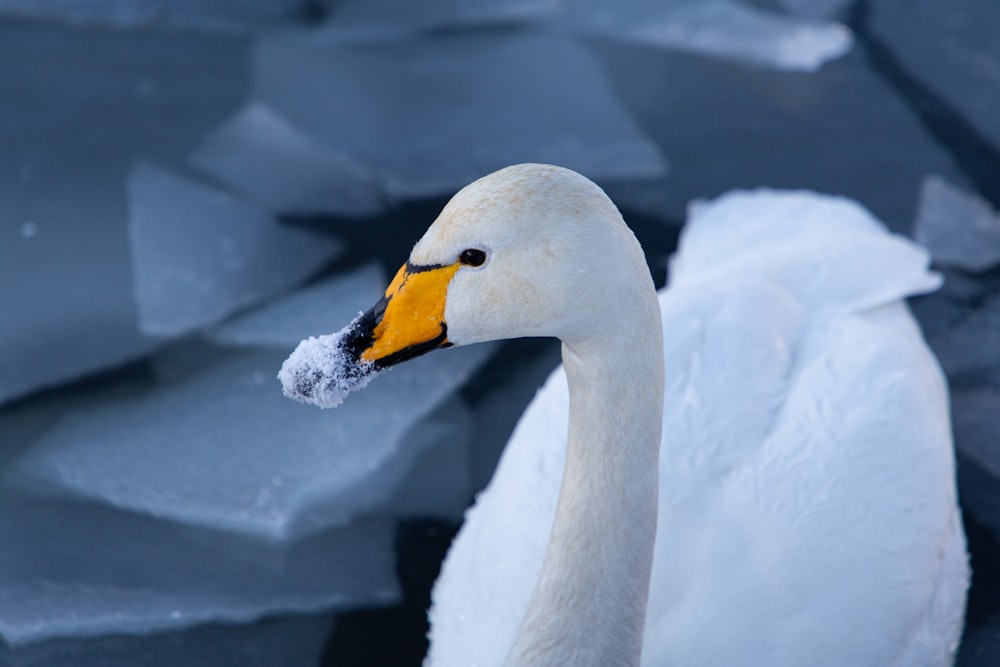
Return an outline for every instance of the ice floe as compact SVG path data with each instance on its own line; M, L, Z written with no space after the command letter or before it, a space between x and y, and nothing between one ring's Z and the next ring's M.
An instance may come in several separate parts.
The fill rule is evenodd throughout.
M332 214L346 216L365 216L382 212L386 204L373 175L360 164L346 155L319 147L266 105L253 102L236 114L232 119L215 130L193 154L191 161L203 171L225 183L272 212L303 214Z
M288 352L284 350L235 351L203 369L129 398L111 399L59 419L12 464L11 477L40 490L88 498L156 517L273 540L284 540L350 522L357 514L383 506L419 453L405 446L407 432L459 386L494 349L489 345L442 351L393 369L333 413L298 405L283 397L274 376Z
M147 163L139 163L130 175L128 191L130 208L129 235L131 243L140 326L144 332L159 336L178 336L215 323L231 313L294 286L336 256L341 247L337 240L278 224L265 213L227 193L187 179Z
M618 101L597 60L570 37L519 30L503 30L472 35L450 34L403 42L353 44L337 38L336 33L289 31L266 36L258 42L254 60L254 98L271 106L319 146L351 156L372 169L391 196L418 197L449 194L486 173L519 161L561 164L597 179L652 178L663 174L666 165L655 145L649 141Z
M914 237L930 250L935 263L976 272L984 271L1000 264L1000 215L982 198L964 191L938 176L927 176L922 185L919 208L914 226Z

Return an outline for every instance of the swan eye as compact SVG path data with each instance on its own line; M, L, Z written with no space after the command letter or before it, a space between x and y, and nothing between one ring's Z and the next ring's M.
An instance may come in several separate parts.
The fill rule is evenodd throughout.
M472 266L480 266L486 261L486 254L484 251L477 249L471 248L463 251L459 256L459 260L462 264Z

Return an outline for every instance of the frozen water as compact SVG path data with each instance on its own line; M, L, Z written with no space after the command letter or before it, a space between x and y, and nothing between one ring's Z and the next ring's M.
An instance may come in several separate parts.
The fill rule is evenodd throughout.
M925 179L921 192L920 203L914 227L914 237L930 250L935 263L945 266L952 266L976 272L987 270L1000 263L1000 215L983 199L950 184L942 177L930 176Z
M279 293L306 278L339 252L340 244L332 239L301 230L281 226L264 213L226 193L186 179L149 164L139 164L129 178L130 233L140 325L144 332L161 336L177 336L214 323L238 309Z
M341 0L332 10L329 23L338 30L343 30L353 36L368 38L412 35L413 31L440 28L451 28L502 23L521 20L529 20L549 15L558 10L562 0L424 0L418 3L395 0Z
M243 346L266 346L292 348L302 340L319 331L329 330L352 319L372 306L380 297L387 283L382 269L377 264L368 264L346 274L342 274L302 289L271 304L235 318L206 334L208 339L219 344Z
M192 161L206 173L218 179L273 212L307 214L321 213L348 216L374 215L384 209L385 203L372 174L360 164L345 155L323 149L310 141L278 114L263 104L255 103L247 106L232 119L212 133L192 157Z
M687 201L718 195L738 184L742 187L764 186L813 190L844 195L861 202L895 231L911 231L921 182L927 173L938 173L953 179L958 173L949 155L926 132L911 110L871 71L863 52L858 49L806 76L697 57L687 54L632 46L619 42L603 41L595 44L625 105L671 159L671 174L662 215L671 220L683 220Z
M934 348L945 371L951 376L962 373L973 372L1000 364L1000 295L994 295L975 308L968 311L946 331L931 339Z
M953 393L953 424L956 446L962 453L971 458L1000 481L1000 387L986 387L972 390L961 390Z
M198 137L238 103L244 83L245 45L191 34L123 33L70 29L64 26L9 20L2 25L0 88L0 141L6 167L0 173L0 403L143 356L157 343L139 332L128 243L124 181L137 152L168 160L180 159Z
M32 499L5 490L0 495L0 629L4 641L15 647L56 639L146 633L185 628L214 622L243 623L282 613L306 613L390 603L398 598L392 547L392 523L387 520L365 520L285 546L275 546L82 503Z
M104 25L119 28L133 28L139 26L168 26L174 28L194 28L200 30L231 32L241 32L291 18L301 11L302 0L223 0L219 1L187 0L0 0L0 14L67 21L75 23Z
M669 2L651 2L647 0L628 0L611 4L601 0L575 0L569 4L565 16L558 21L581 32L648 45L726 58L785 70L814 71L830 60L843 56L852 46L852 33L845 27L839 24L810 22L770 13L730 0L673 0Z
M443 34L418 40L371 44L347 44L334 33L285 32L264 37L258 42L254 61L255 97L278 111L310 138L330 150L349 155L372 167L390 194L403 197L449 194L479 177L509 164L531 161L560 164L597 179L653 178L662 174L666 166L655 145L648 140L621 105L593 55L568 37L516 30L497 30L472 34Z
M20 647L12 651L0 644L0 667L56 667L60 665L79 667L314 667L319 664L326 640L334 623L332 614L291 616L244 625L212 624L184 630L162 632L150 635L119 635L78 639L72 638L58 639Z
M870 15L869 24L876 37L885 42L911 76L929 87L943 100L958 110L964 119L974 124L976 130L996 148L1000 148L1000 124L997 120L997 110L1000 106L1000 42L997 38L997 27L1000 23L1000 3L990 0L876 0L867 3Z
M440 351L395 368L333 413L298 405L284 398L274 377L288 349L233 352L199 370L149 391L137 391L126 398L112 398L56 421L13 465L10 475L31 487L96 499L115 506L194 525L218 528L277 541L346 523L361 512L384 505L418 453L405 450L402 443L409 429L465 381L491 351L490 345Z
M841 19L849 10L855 0L779 0L779 4L791 14L807 18L824 20Z

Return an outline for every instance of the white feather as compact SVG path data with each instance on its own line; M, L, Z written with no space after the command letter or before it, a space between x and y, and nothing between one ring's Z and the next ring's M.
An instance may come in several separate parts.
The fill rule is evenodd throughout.
M925 253L906 239L891 235L863 209L850 201L807 193L759 191L730 194L695 208L671 267L670 287L660 293L666 369L658 526L645 629L642 665L919 667L950 665L961 632L968 575L964 534L958 517L946 385L902 298L937 286ZM430 664L442 667L503 665L540 573L560 489L569 415L567 379L561 367L555 371L519 421L488 488L480 494L450 552L433 594ZM633 372L634 356L621 358L621 373Z

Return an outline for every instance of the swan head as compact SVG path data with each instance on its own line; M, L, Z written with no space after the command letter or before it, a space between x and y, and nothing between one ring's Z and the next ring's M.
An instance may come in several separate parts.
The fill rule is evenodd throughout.
M305 339L283 365L280 376L286 396L323 407L337 406L349 391L362 387L381 370L439 347L521 337L552 336L569 343L597 336L622 335L620 321L634 305L636 289L655 294L641 248L610 199L591 181L568 169L548 165L525 164L508 167L473 182L454 196L417 244L377 304L336 334Z

